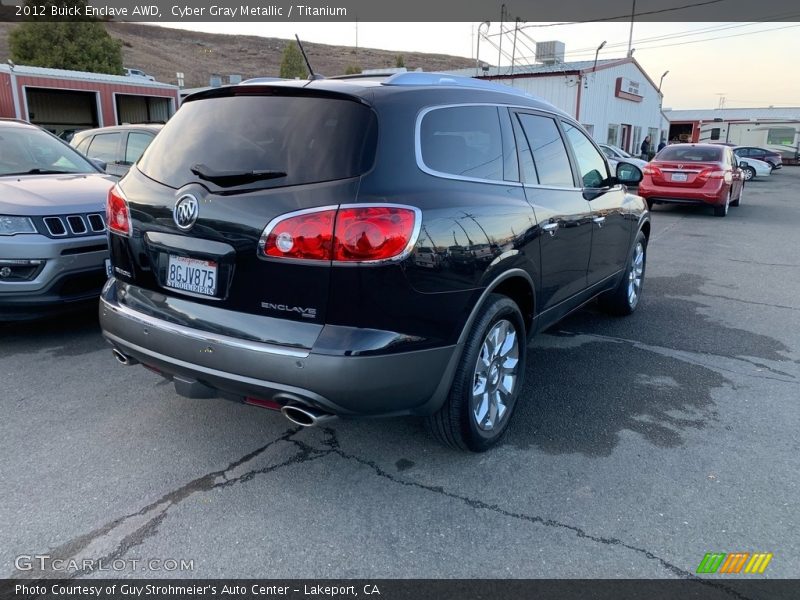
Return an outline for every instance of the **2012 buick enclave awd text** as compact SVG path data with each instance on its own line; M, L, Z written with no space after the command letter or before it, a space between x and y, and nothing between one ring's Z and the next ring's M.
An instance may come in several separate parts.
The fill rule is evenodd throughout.
M613 176L601 151L573 119L547 103L502 86L430 73L402 73L391 76L275 82L255 81L192 95L158 135L139 162L109 194L107 211L113 275L102 292L100 314L103 331L120 363L140 363L174 381L177 392L190 397L223 397L279 410L296 423L312 426L333 416L425 416L435 437L453 447L481 452L499 441L506 430L523 385L527 339L593 298L613 314L633 313L641 297L650 225L646 204L622 185L642 179L637 167L621 163Z

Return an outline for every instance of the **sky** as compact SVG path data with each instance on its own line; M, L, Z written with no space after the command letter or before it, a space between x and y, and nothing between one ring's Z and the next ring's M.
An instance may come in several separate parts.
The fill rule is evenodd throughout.
M657 84L664 72L670 71L663 81L664 107L677 109L718 108L722 102L726 108L777 106L800 106L800 22L720 23L640 23L633 26L634 57ZM404 51L441 53L475 58L478 23L395 23L351 22L344 23L163 23L167 26L208 32L284 38L289 39L297 33L303 41ZM631 23L586 23L558 24L528 23L523 32L517 34L516 65L532 64L534 41L558 40L566 44L566 60L593 60L597 46L606 42L598 57L602 59L626 57ZM492 64L510 65L510 57L504 57L493 44L500 45L500 24L494 21L488 29L489 39L480 39L480 59ZM507 22L509 33L503 37L503 53L511 53L513 35Z

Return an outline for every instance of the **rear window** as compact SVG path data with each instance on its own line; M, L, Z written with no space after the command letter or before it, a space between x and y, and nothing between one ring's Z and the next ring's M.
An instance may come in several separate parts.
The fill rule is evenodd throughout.
M695 162L719 162L723 160L722 148L717 148L699 147L687 145L673 145L666 147L658 153L657 160L672 161Z
M198 164L215 173L239 173L257 171L281 171L285 176L239 186L260 188L296 185L342 179L361 175L370 168L374 159L377 131L375 114L367 107L354 101L315 97L298 97L253 95L205 99L186 103L164 127L139 161L139 169L149 177L176 189L188 183L202 181L191 169Z

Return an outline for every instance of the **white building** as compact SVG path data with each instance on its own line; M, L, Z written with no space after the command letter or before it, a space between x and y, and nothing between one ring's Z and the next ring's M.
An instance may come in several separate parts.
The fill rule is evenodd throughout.
M662 140L667 138L668 122L661 112L662 96L657 86L634 58L628 58L565 62L557 55L549 56L544 63L535 65L482 69L477 77L509 85L542 98L576 118L598 142L616 145L633 154L639 154L641 141L650 134L652 149ZM478 69L460 69L452 73L475 77Z
M665 110L664 113L670 122L669 139L686 142L717 142L762 147L781 152L785 159L794 158L800 149L800 107L770 108L743 108L692 110Z

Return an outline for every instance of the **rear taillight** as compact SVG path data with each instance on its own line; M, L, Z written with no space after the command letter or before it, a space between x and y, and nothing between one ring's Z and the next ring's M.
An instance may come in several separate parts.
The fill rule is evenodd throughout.
M267 257L312 260L330 260L332 252L334 224L336 212L336 207L326 207L309 211L301 211L280 217L269 224L262 235L260 245L261 252Z
M131 232L130 215L128 204L119 187L115 185L109 191L107 199L106 214L106 219L108 231L122 235L129 236Z
M657 167L649 164L646 164L642 170L644 175L654 176L656 175L661 176L662 174L661 170Z
M277 259L292 259L348 263L377 262L401 258L415 243L421 221L418 210L410 207L391 205L344 205L340 207L326 207L287 214L272 221L265 229L259 244L259 252L262 257Z
M732 181L732 174L730 171L722 170L712 170L707 173L701 173L701 175L705 175L708 179L722 179L726 183L730 184Z
M336 217L335 240L333 261L379 261L391 259L402 255L412 242L415 233L416 213L414 209L398 207L376 206L372 207L363 207L341 208Z

